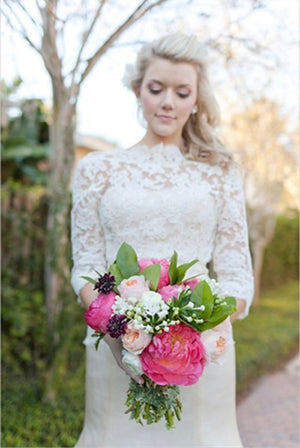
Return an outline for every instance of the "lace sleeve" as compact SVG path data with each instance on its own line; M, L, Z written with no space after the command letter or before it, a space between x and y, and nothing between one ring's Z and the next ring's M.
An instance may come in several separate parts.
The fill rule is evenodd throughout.
M218 222L213 255L213 266L216 273L219 284L225 293L246 301L246 308L244 313L239 316L240 319L244 318L248 313L252 301L254 289L251 260L248 241L248 233L243 188L240 169L237 165L231 165L223 179L223 183L220 194L220 206L218 218Z
M94 153L85 156L79 163L74 176L73 187L73 196L71 218L71 234L73 265L71 276L71 282L76 294L79 294L80 289L88 282L80 276L89 276L95 279L95 269L101 273L105 271L106 264L104 248L104 236L100 221L99 212L101 197L106 181L106 174L104 170L100 172L94 160Z

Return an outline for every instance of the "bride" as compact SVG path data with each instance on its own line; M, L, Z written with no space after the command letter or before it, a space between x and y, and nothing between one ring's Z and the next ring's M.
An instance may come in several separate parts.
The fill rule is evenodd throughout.
M214 129L219 121L218 107L208 82L205 52L196 37L178 33L164 37L142 47L137 57L136 65L126 72L126 83L135 93L147 124L146 132L141 141L131 148L105 153L92 152L81 160L76 170L73 187L72 236L73 259L72 284L81 302L87 308L96 295L92 285L80 276L95 276L95 270L104 273L115 258L118 248L124 241L133 246L139 257L169 258L176 249L180 264L195 258L201 260L189 272L189 276L201 272L201 279L209 278L208 263L212 268L224 293L237 297L237 312L231 317L232 321L247 316L253 293L253 283L242 185L239 167L216 136ZM126 393L130 376L140 383L142 378L134 375L122 364L120 342L107 335L96 352L90 330L85 340L87 357L85 422L77 447L123 448L128 447L237 448L242 446L236 422L235 389L235 364L234 345L223 365L209 365L196 385L181 388L180 394L183 405L182 419L173 430L167 431L163 423L141 426L124 414Z

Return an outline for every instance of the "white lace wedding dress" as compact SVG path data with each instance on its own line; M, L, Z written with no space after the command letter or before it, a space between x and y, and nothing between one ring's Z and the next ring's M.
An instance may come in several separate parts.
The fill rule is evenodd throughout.
M73 256L72 284L77 294L86 282L80 276L85 275L95 277L95 269L103 273L114 260L119 247L124 241L132 245L140 257L168 258L177 250L180 264L196 258L201 261L191 268L189 274L201 272L204 279L208 275L206 265L212 260L218 281L225 292L245 300L247 304L243 317L247 314L253 291L253 283L248 241L242 185L239 170L234 163L227 168L187 160L176 146L160 144L151 148L139 146L130 149L104 153L91 153L80 161L74 177L72 220L72 234ZM235 370L234 347L223 365L210 365L196 385L181 388L181 398L183 405L182 420L176 424L176 429L167 432L163 423L141 426L124 414L126 394L129 378L117 365L106 343L102 342L96 352L90 329L85 342L87 346L85 423L77 447L123 448L128 447L236 448L242 447L236 423L235 406Z

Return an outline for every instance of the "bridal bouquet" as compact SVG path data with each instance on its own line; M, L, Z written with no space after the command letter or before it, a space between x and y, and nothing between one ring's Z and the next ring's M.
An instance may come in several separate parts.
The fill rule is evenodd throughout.
M91 304L85 314L86 323L95 330L96 348L107 332L112 338L122 338L122 361L137 375L143 375L144 383L140 384L131 379L127 395L127 411L133 419L142 424L143 420L150 424L158 421L164 417L168 429L174 427L174 418L180 419L182 406L179 397L179 385L189 386L196 383L209 362L221 363L227 348L232 342L231 325L228 318L236 309L236 301L234 297L225 297L214 280L200 281L195 276L185 279L187 270L199 260L177 266L177 255L175 251L169 262L165 259L139 259L133 248L124 242L119 249L115 261L103 275L96 271L99 278L95 280L89 277L82 277L94 284L94 289L100 293Z

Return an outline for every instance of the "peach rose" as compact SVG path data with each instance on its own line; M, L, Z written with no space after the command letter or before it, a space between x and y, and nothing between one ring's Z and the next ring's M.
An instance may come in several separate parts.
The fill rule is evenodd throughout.
M143 292L148 291L149 289L149 282L145 280L144 276L142 275L137 275L123 280L118 287L118 290L121 297L125 299L131 298L135 298L138 299L142 296Z
M232 336L232 326L229 317L226 320L212 329L204 331L202 335L201 339L205 347L206 352L205 356L207 363L211 362L217 364L221 364L225 361L229 346L234 344Z
M122 341L124 349L133 354L137 355L141 354L151 341L152 340L152 336L144 331L140 329L135 329L134 322L130 322L127 327L125 334L121 336Z

